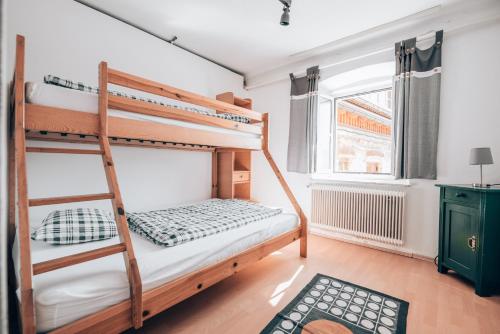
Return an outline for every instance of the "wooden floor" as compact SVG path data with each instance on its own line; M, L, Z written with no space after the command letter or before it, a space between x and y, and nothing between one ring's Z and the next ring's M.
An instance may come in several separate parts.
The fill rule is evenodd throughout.
M452 274L442 275L437 272L433 263L401 256L311 235L309 241L309 259L299 258L299 244L295 243L270 256L251 267L145 322L143 328L136 332L145 333L198 333L236 333L240 334L257 333L290 301L317 272L332 276L406 300L410 302L407 333L443 334L476 333L492 334L500 332L500 296L481 298L475 295L471 285Z

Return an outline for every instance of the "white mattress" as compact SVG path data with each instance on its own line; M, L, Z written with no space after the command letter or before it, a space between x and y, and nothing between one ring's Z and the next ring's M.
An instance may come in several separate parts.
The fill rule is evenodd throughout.
M35 276L33 280L37 331L49 331L129 298L129 286L121 253L111 256ZM291 230L299 225L297 215L290 213L284 213L242 227L176 246L167 248L158 246L131 232L132 240L141 276L144 291L154 288L183 275L237 254L255 245ZM119 242L118 237L109 240L66 246L55 246L39 241L32 241L32 262L36 263L47 260L114 244ZM17 238L13 250L13 255L17 274L19 267Z
M25 87L26 93L26 102L31 103L79 111L93 113L97 113L98 107L98 95L90 93L43 83L27 82ZM211 126L181 121L154 116L145 115L118 110L108 109L108 115L113 116L142 121L146 121L195 129L205 130L214 132L247 137L259 138L259 134L250 133L234 130Z

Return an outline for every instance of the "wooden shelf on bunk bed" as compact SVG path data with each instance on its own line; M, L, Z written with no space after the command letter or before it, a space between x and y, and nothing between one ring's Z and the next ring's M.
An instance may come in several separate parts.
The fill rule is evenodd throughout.
M217 186L218 190L217 197L224 199L233 199L233 198L249 200L251 199L251 152L245 152L241 151L237 152L233 151L227 152L217 152L217 165L218 181Z
M247 200L251 200L251 151L245 150L225 150L215 153L214 158L216 161L214 166L217 170L217 180L213 182L217 186L213 197L218 197L224 199L232 199L234 198ZM222 101L239 106L246 109L252 109L252 100L238 97L231 92L225 92L216 96L217 100Z

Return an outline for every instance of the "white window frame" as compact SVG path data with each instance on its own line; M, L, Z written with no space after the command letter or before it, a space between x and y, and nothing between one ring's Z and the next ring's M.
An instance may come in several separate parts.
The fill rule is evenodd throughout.
M339 95L333 99L333 119L331 127L332 131L333 150L331 156L332 173L337 174L379 175L392 175L392 172L386 173L380 173L360 172L338 171L335 170L336 143L337 135L337 130L338 126L337 121L337 104L339 100L345 99L358 96L384 91L392 90L393 92L392 86L385 85L384 87L375 89L370 88L369 90L361 90L355 93L347 95ZM394 152L394 148L392 144L393 128L393 124L391 127L391 171L392 169L393 158Z
M349 183L353 182L391 184L409 186L410 180L397 180L392 173L379 173L357 172L336 172L335 169L336 140L337 118L336 104L338 99L389 89L394 90L394 85L387 85L387 80L384 83L369 85L369 87L356 87L346 90L342 90L335 94L330 95L320 94L320 97L331 100L331 123L330 130L331 142L330 144L332 149L330 157L330 162L331 170L328 172L318 172L311 175L311 181L345 182ZM394 145L391 145L391 158L393 161L394 153ZM394 124L391 128L392 131L391 136L394 131Z

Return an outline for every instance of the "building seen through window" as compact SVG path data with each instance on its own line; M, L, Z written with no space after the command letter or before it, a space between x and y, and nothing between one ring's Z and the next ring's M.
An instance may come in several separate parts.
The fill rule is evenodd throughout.
M318 117L317 165L319 173L354 173L377 174L390 174L392 170L393 124L393 105L392 78L393 64L374 65L361 71L343 74L331 80L325 86L337 94L322 94L319 100ZM346 94L342 94L342 86L356 87L349 79L376 84L360 86Z

